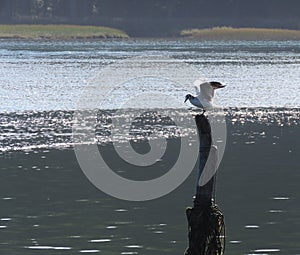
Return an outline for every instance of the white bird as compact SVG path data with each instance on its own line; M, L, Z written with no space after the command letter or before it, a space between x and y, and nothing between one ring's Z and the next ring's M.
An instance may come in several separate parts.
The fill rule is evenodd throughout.
M226 86L224 85L223 85L219 82L211 81L213 82L207 82L200 84L200 92L197 86L195 86L196 94L198 95L194 96L190 94L187 94L185 98L185 103L189 99L190 103L199 108L203 109L203 111L205 111L213 108L214 107L213 102L214 93L215 89L223 88ZM194 84L198 82L198 80L194 82Z

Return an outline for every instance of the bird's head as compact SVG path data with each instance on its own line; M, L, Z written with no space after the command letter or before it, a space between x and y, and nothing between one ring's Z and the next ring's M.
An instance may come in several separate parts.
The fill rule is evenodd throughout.
M213 88L213 89L217 89L226 87L226 85L224 85L219 82L212 81L211 83L210 81L210 83Z
M185 98L185 99L184 103L191 98L192 98L192 95L191 94L187 94Z

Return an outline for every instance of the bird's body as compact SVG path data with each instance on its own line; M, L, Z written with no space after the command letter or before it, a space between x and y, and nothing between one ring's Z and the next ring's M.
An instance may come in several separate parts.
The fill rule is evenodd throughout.
M204 110L208 110L213 108L214 107L213 103L214 91L216 89L225 87L226 86L218 82L207 82L200 84L200 91L196 85L195 87L197 96L193 96L190 94L186 95L185 102L189 100L191 104L195 106Z
M189 95L189 98L188 99L192 105L193 105L200 108L204 108L204 107L201 103L198 97L193 96L189 94L187 96Z

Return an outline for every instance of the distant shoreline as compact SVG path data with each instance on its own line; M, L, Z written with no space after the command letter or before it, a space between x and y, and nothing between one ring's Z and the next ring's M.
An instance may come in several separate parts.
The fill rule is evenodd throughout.
M131 38L126 32L119 29L101 26L69 25L60 24L58 25L26 24L7 25L0 24L0 39L35 39L58 40L95 39L126 39ZM197 29L187 29L183 30L173 37L153 37L156 39L173 39L202 40L212 41L233 40L243 40L247 41L262 40L300 40L300 30L263 28L243 28L221 27L213 27L215 28ZM132 37L135 38L147 39L149 37Z
M128 38L129 36L124 31L117 29L107 27L99 26L92 26L70 25L25 25L0 25L0 39L89 39L122 38Z
M180 33L181 36L187 38L205 40L250 40L248 41L255 40L300 40L300 30L281 29L261 28L243 28L221 27L213 27L215 28L201 29L190 29L182 30Z

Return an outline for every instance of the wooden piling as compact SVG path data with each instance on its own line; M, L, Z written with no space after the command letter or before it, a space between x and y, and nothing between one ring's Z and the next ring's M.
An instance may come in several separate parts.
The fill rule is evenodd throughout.
M188 247L184 254L187 255L223 255L225 246L225 227L223 214L215 203L215 196L214 192L215 188L215 181L216 175L214 174L211 179L207 181L204 185L200 185L200 181L201 176L206 169L206 164L211 163L207 161L216 160L217 159L209 156L212 150L217 150L216 146L214 146L212 142L211 127L209 120L204 114L196 115L195 119L198 131L198 135L200 140L199 161L196 192L194 200L193 207L187 207L186 212L188 223L188 236L189 240ZM216 166L216 164L210 164L210 168ZM216 169L209 169L214 171Z

